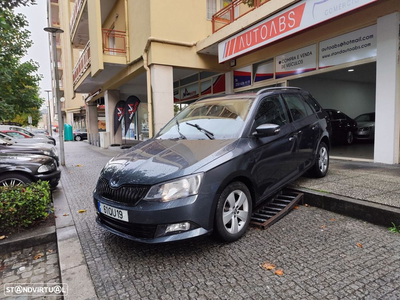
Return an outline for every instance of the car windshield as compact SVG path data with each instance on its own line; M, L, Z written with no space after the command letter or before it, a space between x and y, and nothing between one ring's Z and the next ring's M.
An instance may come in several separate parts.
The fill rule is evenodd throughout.
M224 139L237 138L240 134L242 130L253 100L248 98L234 99L216 99L203 100L193 103L187 107L164 127L159 133L156 138L161 139Z
M375 115L371 114L365 114L361 115L356 118L355 119L356 122L375 122Z

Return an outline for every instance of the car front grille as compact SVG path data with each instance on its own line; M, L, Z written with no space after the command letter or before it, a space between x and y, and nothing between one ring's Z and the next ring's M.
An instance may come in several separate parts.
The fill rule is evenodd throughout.
M101 197L109 200L114 202L123 203L132 206L136 205L141 199L145 197L150 187L142 185L123 185L119 187L115 188L110 187L108 180L104 179L105 178L100 178L97 184L96 191L97 195Z
M98 220L100 223L117 231L131 236L137 238L150 239L154 238L155 233L158 225L153 225L139 224L129 223L111 218L100 213L98 213Z

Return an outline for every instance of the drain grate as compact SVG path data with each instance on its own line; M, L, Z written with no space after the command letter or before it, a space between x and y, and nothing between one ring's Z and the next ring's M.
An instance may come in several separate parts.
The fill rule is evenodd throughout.
M251 221L251 225L257 227L264 229L270 226L277 221L287 214L299 201L303 199L303 193L293 192L294 191L283 190L272 198L268 203L257 208L255 212L252 215Z

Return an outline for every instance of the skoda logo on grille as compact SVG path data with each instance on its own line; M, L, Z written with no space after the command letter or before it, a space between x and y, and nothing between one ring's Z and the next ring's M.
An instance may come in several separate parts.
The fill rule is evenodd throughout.
M117 181L118 183L118 178L116 179L111 179L110 183L111 187L115 188L116 187L118 186Z

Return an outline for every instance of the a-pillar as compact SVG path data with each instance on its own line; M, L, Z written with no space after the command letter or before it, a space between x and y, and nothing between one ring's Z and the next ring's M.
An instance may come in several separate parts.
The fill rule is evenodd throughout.
M110 145L117 144L121 145L122 143L122 126L120 125L115 135L114 134L114 111L117 103L120 99L119 100L120 95L119 90L106 90L104 95L105 105L106 130L107 133L108 131L109 143Z
M153 122L154 126L153 131L154 135L168 122L174 117L174 107L173 80L173 67L167 66L157 65L153 65L150 67L151 77L152 94Z
M374 160L376 162L391 164L395 164L399 163L400 120L399 79L399 13L393 13L377 19L377 62L376 85L376 110L375 133Z
M96 102L92 102L87 104L87 121L88 139L89 143L93 145L99 146L98 124L98 115L97 106Z

